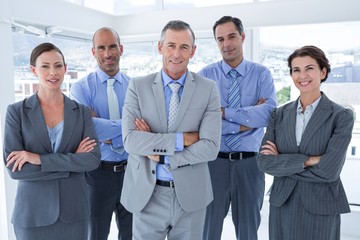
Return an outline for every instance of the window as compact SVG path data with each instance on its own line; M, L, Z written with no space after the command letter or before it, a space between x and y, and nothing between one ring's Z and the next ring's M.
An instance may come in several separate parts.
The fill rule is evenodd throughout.
M14 62L15 101L19 101L31 95L38 90L38 79L31 74L29 66L29 60L32 49L39 44L43 42L51 42L61 49L64 55L67 66L67 72L62 86L62 90L65 94L69 94L71 83L81 78L91 71L95 70L96 62L91 54L92 43L88 40L84 40L67 38L68 39L52 37L38 37L33 35L15 32L13 34Z

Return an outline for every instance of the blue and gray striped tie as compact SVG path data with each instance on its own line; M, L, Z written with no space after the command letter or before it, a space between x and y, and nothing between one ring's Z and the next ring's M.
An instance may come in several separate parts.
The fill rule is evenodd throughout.
M234 68L228 73L231 77L231 81L232 81L230 85L228 99L228 103L230 108L239 108L240 106L240 92L239 85L240 85L237 79L237 72ZM240 133L236 133L238 134L229 135L225 138L225 142L227 146L231 148L233 150L237 150L240 145Z

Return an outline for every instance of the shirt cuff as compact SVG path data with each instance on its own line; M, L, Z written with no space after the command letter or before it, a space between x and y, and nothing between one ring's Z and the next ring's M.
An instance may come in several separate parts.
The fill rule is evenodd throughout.
M182 151L184 148L184 138L183 133L176 133L175 151Z
M164 157L164 163L166 164L170 164L169 158L166 154Z

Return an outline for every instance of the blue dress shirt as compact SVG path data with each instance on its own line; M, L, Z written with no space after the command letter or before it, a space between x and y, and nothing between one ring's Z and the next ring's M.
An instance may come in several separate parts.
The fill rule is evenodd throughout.
M162 70L161 75L162 73L162 78L164 89L165 101L166 105L166 109L167 119L169 116L169 110L170 100L172 92L168 84L172 82L176 82L180 84L181 86L178 92L179 97L181 102L182 91L183 93L183 87L185 83L187 73L186 73L177 80L175 81L172 79ZM157 175L157 179L165 181L169 181L173 180L172 174L164 169L163 165L161 164L157 164L157 172L156 170ZM184 147L183 137L183 133L176 133L176 142L175 151L182 151ZM169 164L169 160L168 156L165 156L164 160L165 164Z
M228 92L230 87L231 79L229 73L232 68L223 60L209 65L204 68L198 73L203 76L215 80L219 89L221 101L221 106L225 108L225 119L222 120L222 135L220 151L225 152L233 152L225 143L225 136L235 134L240 132L240 125L246 126L253 129L241 133L241 144L236 152L258 152L264 133L264 128L267 126L271 111L277 105L276 93L272 76L270 72L265 66L243 59L242 61L235 69L238 73L237 81L239 81L240 87L240 108L228 108ZM266 99L265 103L258 105L255 104L262 98Z
M101 160L118 162L128 159L128 154L124 151L122 139L122 119L109 120L109 113L107 95L107 81L110 77L98 67L95 72L91 73L84 78L72 84L70 91L70 97L80 103L85 105L96 113L96 117L93 117L94 126L96 130L100 144L101 154ZM117 95L120 108L120 116L122 116L122 109L124 102L126 92L130 78L119 71L115 76L110 78L115 78L114 88ZM103 143L108 140L112 140L112 144Z

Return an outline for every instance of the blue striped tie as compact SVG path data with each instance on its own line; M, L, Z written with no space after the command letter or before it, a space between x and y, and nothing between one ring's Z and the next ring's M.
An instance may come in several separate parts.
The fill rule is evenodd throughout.
M240 106L240 92L239 83L237 80L237 72L234 68L228 73L231 77L231 81L232 81L230 85L228 99L228 106L231 108L239 108ZM237 134L229 135L225 138L225 142L228 147L229 147L233 150L237 150L240 145L240 135L238 132Z

